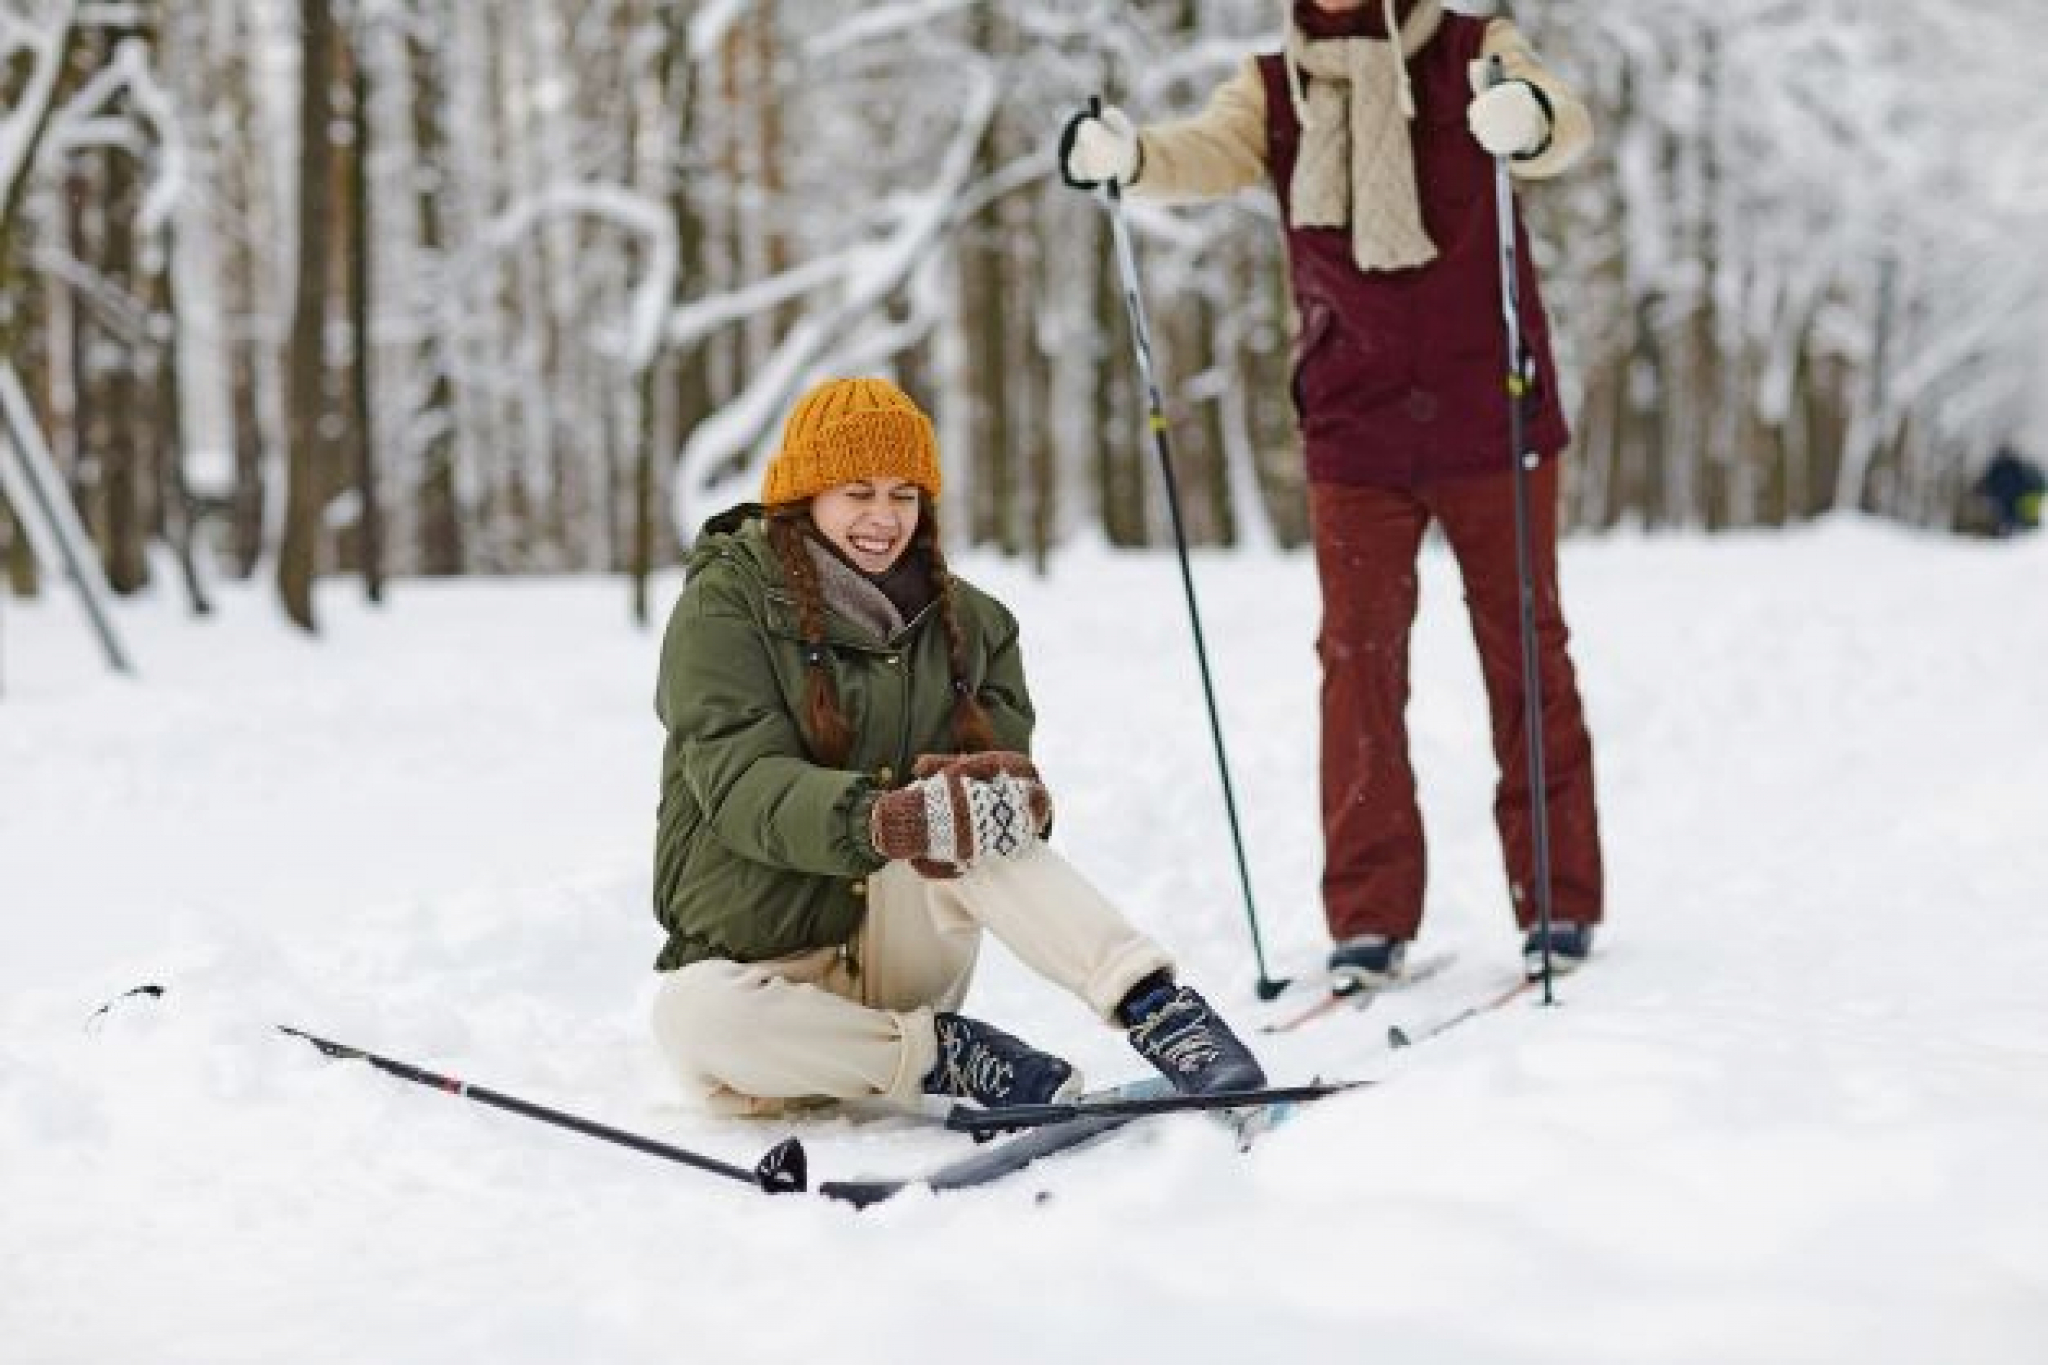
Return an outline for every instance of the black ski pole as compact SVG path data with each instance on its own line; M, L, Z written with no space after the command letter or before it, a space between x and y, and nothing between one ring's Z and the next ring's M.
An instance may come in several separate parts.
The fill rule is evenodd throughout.
M1531 386L1521 335L1514 202L1508 155L1494 156L1495 203L1502 310L1507 346L1506 389L1509 411L1514 516L1519 596L1521 659L1534 869L1533 874L1541 952L1542 1003L1554 1005L1551 942L1550 852L1542 716L1543 706L1534 617L1534 584L1527 484L1528 454L1524 449L1524 403ZM1499 56L1487 59L1487 85L1499 85L1505 72Z
M772 1148L750 1169L484 1087L285 1025L275 1025L278 1031L309 1043L331 1058L363 1061L390 1075L498 1109L748 1184L770 1194L805 1192L807 1188L807 1158L799 1140L790 1137ZM88 1029L97 1025L121 1000L136 996L162 998L166 988L149 982L133 988L102 1004L87 1021Z
M772 1147L750 1170L702 1154L418 1067L412 1064L333 1041L290 1026L278 1025L279 1031L308 1042L330 1057L364 1061L387 1074L505 1111L715 1174L775 1194L804 1192L807 1187L807 1162L800 1141L790 1137Z
M1119 183L1112 179L1105 182L1115 249L1139 373L1145 389L1150 426L1164 484L1180 570L1243 899L1258 971L1257 993L1261 1000L1273 1000L1290 982L1271 978L1267 967L1229 765L1191 569L1165 415L1152 364L1151 337L1139 285L1136 261L1125 216ZM1090 99L1091 111L1100 114L1100 96Z

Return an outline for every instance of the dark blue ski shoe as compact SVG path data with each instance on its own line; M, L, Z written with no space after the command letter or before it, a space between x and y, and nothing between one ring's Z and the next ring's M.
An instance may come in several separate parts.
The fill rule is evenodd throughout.
M1549 958L1553 975L1564 975L1583 965L1590 957L1596 925L1553 921L1548 928ZM1529 930L1524 941L1523 950L1525 973L1532 978L1540 976L1543 971L1545 931L1539 926Z
M1155 982L1140 983L1119 1011L1127 1025L1130 1044L1182 1094L1214 1094L1258 1089L1266 1084L1266 1075L1251 1053L1195 990L1162 977Z
M939 1052L934 1066L921 1085L926 1094L963 1099L987 1108L1069 1102L1081 1095L1083 1079L1068 1061L1034 1048L991 1024L944 1011L933 1017Z
M1330 953L1327 964L1333 990L1341 994L1380 989L1400 977L1405 967L1407 941L1383 935L1368 934L1348 938L1338 943Z

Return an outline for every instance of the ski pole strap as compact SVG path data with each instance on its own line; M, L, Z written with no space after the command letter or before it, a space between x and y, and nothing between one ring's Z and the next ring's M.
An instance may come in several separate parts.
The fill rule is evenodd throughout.
M1100 1117L1135 1117L1175 1112L1258 1107L1285 1103L1308 1102L1375 1083L1370 1080L1353 1080L1210 1094L1183 1094L1130 1098L1112 1098L1085 1102L1010 1106L985 1110L957 1104L948 1114L944 1125L950 1130L969 1133L979 1137Z

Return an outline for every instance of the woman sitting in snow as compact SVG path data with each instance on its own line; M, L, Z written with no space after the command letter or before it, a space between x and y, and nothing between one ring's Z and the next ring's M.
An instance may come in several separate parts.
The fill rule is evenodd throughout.
M656 708L667 730L657 837L655 912L670 936L655 965L665 974L653 1011L655 1034L684 1086L720 1112L774 1113L791 1101L867 1098L915 1106L923 1094L956 1097L990 1107L1070 1098L1081 1086L1072 1065L960 1013L984 930L1114 1026L1182 1092L1236 1091L1264 1083L1259 1064L1195 991L1174 981L1172 961L1044 842L1051 804L1028 752L1033 721L1013 617L999 602L948 572L933 511L942 484L932 423L904 393L883 379L826 381L798 400L764 480L763 505L745 504L709 521L698 540L664 640Z

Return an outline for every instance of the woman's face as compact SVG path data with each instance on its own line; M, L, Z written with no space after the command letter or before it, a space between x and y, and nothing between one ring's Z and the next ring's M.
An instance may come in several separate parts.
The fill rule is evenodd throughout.
M922 513L919 486L894 476L880 476L839 485L814 496L810 514L817 529L857 567L870 574L880 574L893 566L909 545Z

